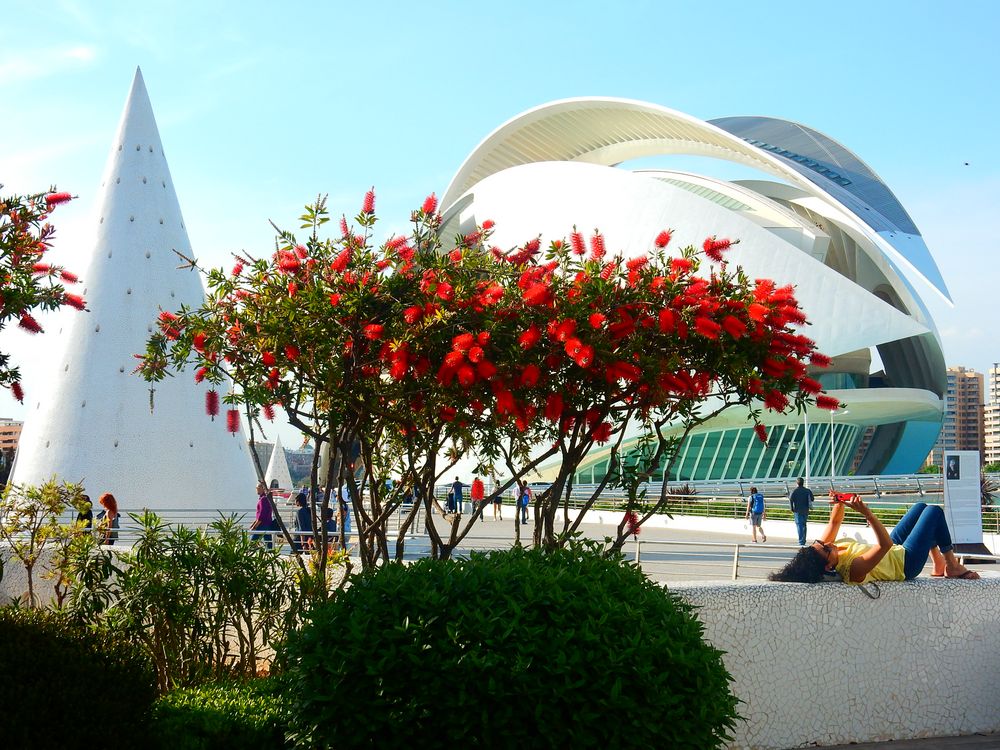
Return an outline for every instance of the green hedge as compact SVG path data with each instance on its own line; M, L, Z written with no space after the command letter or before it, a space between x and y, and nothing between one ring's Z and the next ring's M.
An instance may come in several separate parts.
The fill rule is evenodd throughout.
M736 720L736 705L720 652L703 642L703 629L690 606L648 580L635 568L575 546L553 552L520 549L473 554L469 560L444 561L425 559L408 566L395 563L357 577L336 599L314 610L301 630L290 638L287 665L293 698L292 734L302 748L394 747L429 748L493 747L714 748L723 746Z
M0 610L0 735L5 748L55 748L60 747L133 748L145 745L149 709L155 698L155 678L151 664L141 651L107 633L91 632L70 624L52 611L5 608Z
M242 682L228 682L207 684L199 687L179 689L169 692L156 703L153 709L152 735L162 750L268 750L285 747L284 736L288 717L287 700L282 695L278 678L261 678Z

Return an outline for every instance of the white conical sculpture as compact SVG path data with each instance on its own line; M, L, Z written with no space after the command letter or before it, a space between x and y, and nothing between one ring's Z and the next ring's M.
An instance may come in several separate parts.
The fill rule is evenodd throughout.
M175 249L190 257L192 253L141 72L137 70L104 173L93 247L79 266L89 311L72 316L62 337L53 337L52 366L56 370L49 391L32 393L12 475L14 483L37 483L56 475L63 480L81 482L95 503L102 492L113 492L123 512L148 509L237 509L253 507L255 480L248 448L241 433L227 433L225 412L212 421L205 413L206 384L196 385L189 371L151 385L132 373L138 361L132 355L143 351L160 309L177 310L182 304L197 308L205 295L198 272L180 269Z
M288 490L292 490L292 481L287 461L283 447L281 443L280 436L276 435L273 449L265 475L265 480L268 487L273 487L276 479L278 488Z

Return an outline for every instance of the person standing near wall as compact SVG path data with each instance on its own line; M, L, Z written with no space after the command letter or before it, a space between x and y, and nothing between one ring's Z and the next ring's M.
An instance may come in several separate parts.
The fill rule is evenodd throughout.
M790 495L790 508L793 513L798 535L798 543L800 547L806 545L808 515L813 505L814 497L812 491L804 486L804 479L800 476L797 480L797 486Z
M760 530L761 541L766 543L767 539L762 527L762 522L766 514L765 500L763 494L758 492L756 486L750 487L750 494L747 505L746 516L751 522L752 542L757 543L757 531Z
M485 495L485 488L484 484L480 478L476 476L473 481L470 488L470 497L473 507L473 515L477 512L482 505ZM483 515L480 516L480 521L483 521Z

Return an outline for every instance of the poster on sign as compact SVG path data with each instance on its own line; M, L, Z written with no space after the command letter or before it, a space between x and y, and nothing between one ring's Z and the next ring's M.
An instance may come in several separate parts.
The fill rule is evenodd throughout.
M945 451L944 456L944 509L954 544L979 544L983 543L979 451Z

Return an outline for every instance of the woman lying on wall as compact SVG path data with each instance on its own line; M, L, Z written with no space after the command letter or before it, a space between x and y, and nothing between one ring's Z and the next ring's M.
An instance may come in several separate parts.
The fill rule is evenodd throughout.
M832 507L829 521L820 539L801 549L785 567L769 576L772 581L816 583L822 580L825 572L837 571L845 583L859 584L871 581L900 581L915 578L923 568L929 555L933 558L933 576L961 579L979 579L977 572L964 568L955 555L942 508L921 502L914 504L903 517L890 534L857 494L837 494L830 491L830 501ZM847 506L864 517L875 534L878 541L874 545L858 542L849 538L836 539Z

